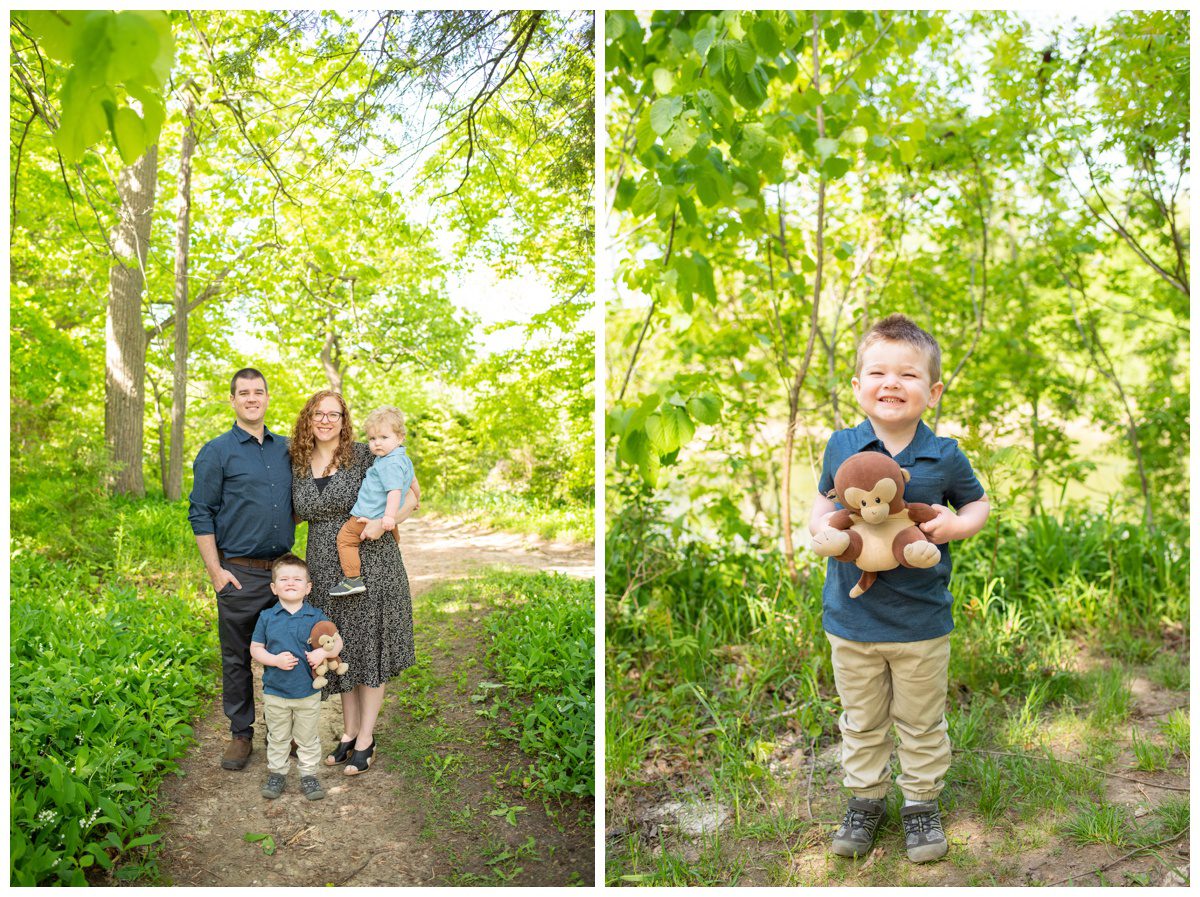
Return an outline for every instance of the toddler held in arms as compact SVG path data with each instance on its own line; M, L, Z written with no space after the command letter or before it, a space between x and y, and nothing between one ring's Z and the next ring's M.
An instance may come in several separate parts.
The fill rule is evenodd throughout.
M419 501L420 495L413 466L406 453L405 442L407 432L403 413L395 407L385 406L374 411L366 418L365 427L370 449L377 459L365 476L349 519L339 531L336 542L343 579L329 591L330 597L342 597L361 593L366 590L361 577L361 560L359 550L363 532L369 521L380 519L384 530L390 530L399 543L397 515L405 495L411 489Z

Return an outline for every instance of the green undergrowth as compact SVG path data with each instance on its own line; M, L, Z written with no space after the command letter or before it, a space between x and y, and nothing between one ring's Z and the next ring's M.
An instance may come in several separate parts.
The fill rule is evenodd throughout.
M1083 772L1069 761L1112 771L1186 768L1185 737L1191 723L1178 712L1150 725L1134 719L1131 682L1136 675L1178 691L1187 688L1188 571L1186 522L1166 520L1155 530L1079 511L1064 518L1036 517L1018 526L995 521L976 538L953 545L955 602L948 718L956 756L943 800L995 829L1035 825L1042 817L1058 820L1043 833L1047 839L1068 837L1058 825L1101 797L1105 776ZM774 546L743 531L706 539L690 538L654 506L634 505L612 520L606 543L606 785L610 806L627 815L651 796L688 799L726 808L731 816L721 833L754 831L766 824L779 801L795 798L772 763L796 751L836 751L839 706L820 614L825 563L801 549L796 584ZM753 837L727 835L719 850L703 839L651 849L632 836L616 844L607 870L610 883L699 884L741 875ZM821 884L789 870L797 836L774 834L775 872L757 883ZM841 815L838 806L813 806L817 817ZM996 754L1036 755L1026 761ZM887 865L876 882L887 883Z
M84 884L93 872L112 869L118 878L146 875L146 848L160 837L150 833L156 787L193 740L189 723L214 692L218 653L214 608L196 592L194 543L179 506L153 500L110 500L105 504L84 489L56 491L49 483L41 495L13 488L14 527L11 569L10 638L13 646L10 685L10 868L12 885ZM66 501L49 514L48 498Z
M455 518L492 529L537 536L548 541L587 543L594 540L594 507L590 505L565 504L533 499L516 493L475 489L467 491L459 491L423 498L422 508L436 514Z
M501 728L500 734L516 742L531 759L524 777L529 793L548 799L594 795L595 707L593 581L558 574L518 572L493 572L477 578L443 584L420 600L445 609L471 603L492 609L481 622L485 651L482 659L489 671L489 679L472 698L480 714L495 720L507 715L512 723Z
M466 580L444 582L413 599L417 662L404 673L386 701L404 714L400 723L380 728L380 749L420 791L424 821L421 836L439 856L437 882L449 885L504 885L545 883L543 863L563 846L545 832L551 825L571 841L577 831L591 831L594 772L593 581L532 572L492 572ZM577 869L565 883L582 884Z

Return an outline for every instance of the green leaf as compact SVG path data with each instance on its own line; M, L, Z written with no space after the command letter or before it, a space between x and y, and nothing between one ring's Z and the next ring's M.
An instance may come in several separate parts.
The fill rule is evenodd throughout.
M840 143L837 138L817 138L814 145L820 159L823 161L836 152Z
M852 145L861 145L867 142L869 136L866 128L862 126L856 126L848 129L842 133L841 139Z
M916 143L911 140L897 140L897 144L900 156L903 162L910 164L915 160L917 152Z
M631 205L631 211L634 215L641 216L648 214L657 205L660 191L660 186L654 181L652 176L647 176L644 182L635 195Z
M695 427L686 411L672 404L662 406L661 411L649 416L646 421L646 431L652 447L660 454L667 454L685 445L694 435Z
M605 36L607 41L617 41L624 34L625 28L625 24L623 14L616 12L608 12L605 17Z
M842 177L847 173L851 166L850 161L840 157L830 157L821 165L821 171L830 178L835 179Z
M926 135L926 126L923 120L916 119L907 123L905 129L908 136L914 141L919 141L924 139Z
M706 27L701 29L694 35L692 40L693 48L702 59L706 58L709 50L713 43L715 38L715 34L711 28Z
M159 55L159 40L156 32L143 13L134 11L116 13L109 29L111 48L107 63L106 80L110 83L121 83L138 76L141 71L150 69Z
M650 120L653 130L659 135L664 135L670 130L683 108L683 101L681 97L661 97L652 104L650 110Z
M762 52L768 56L773 57L782 52L783 48L774 24L760 17L753 23L751 33L754 41Z
M147 147L145 128L141 119L133 110L127 107L121 107L116 113L112 122L112 132L115 144L122 158L126 165L131 165L139 159Z
M711 394L702 394L688 399L686 407L691 416L701 423L711 425L715 424L719 421L722 402L720 398Z
M663 141L663 145L672 158L677 160L686 155L696 143L699 135L697 128L685 119L680 119Z
M663 67L659 67L654 70L652 79L656 92L663 95L669 94L675 83L675 76L671 71Z

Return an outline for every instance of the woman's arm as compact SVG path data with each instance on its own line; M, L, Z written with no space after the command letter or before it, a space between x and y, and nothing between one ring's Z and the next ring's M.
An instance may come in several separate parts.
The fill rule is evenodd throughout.
M419 505L419 488L410 488L403 503L396 515L394 524L398 525L410 516ZM387 530L382 519L372 520L365 518L357 518L361 521L365 521L366 525L360 536L360 541L367 540L375 540L381 537Z

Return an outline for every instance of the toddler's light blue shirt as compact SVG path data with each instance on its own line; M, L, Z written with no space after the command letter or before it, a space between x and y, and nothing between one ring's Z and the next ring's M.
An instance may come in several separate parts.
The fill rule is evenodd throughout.
M392 490L401 490L401 504L415 477L413 465L407 455L405 445L400 445L385 456L376 459L368 471L359 490L357 501L351 510L351 516L373 519L381 518L386 508L387 493Z

